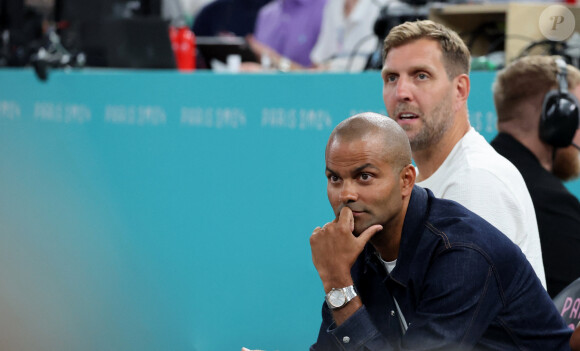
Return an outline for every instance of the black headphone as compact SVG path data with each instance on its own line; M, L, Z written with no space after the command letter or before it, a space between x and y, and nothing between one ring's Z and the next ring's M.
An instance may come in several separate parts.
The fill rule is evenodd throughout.
M562 147L566 147L572 144L572 140L579 126L580 118L579 105L578 101L573 95L568 92L567 75L567 69L566 62L560 57L555 60L558 70L557 74L558 90L552 90L547 93L543 102L539 129L540 139L549 144L557 148Z

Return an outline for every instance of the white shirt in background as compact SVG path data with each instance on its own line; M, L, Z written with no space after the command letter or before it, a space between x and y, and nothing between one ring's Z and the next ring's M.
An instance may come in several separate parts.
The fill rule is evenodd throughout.
M328 0L324 10L320 34L310 56L313 63L324 66L331 71L341 71L358 72L363 70L370 55L377 49L378 39L373 30L374 24L386 0L359 0L347 18L344 17L344 6L345 0Z

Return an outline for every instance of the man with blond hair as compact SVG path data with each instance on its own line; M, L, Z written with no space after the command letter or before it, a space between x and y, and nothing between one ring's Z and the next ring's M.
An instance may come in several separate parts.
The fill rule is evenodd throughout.
M542 284L545 288L545 278L539 237L532 200L521 175L513 164L497 153L477 131L469 125L467 101L470 90L470 54L465 44L456 33L442 25L427 20L405 23L393 28L385 39L383 52L384 62L382 73L383 81L383 97L388 114L405 130L411 145L413 158L418 169L417 184L432 191L438 197L457 201L495 226L519 246L530 262Z
M577 178L580 172L579 150L572 144L578 145L580 141L580 132L578 132L578 110L577 99L580 95L580 71L571 65L567 65L561 58L550 56L528 56L515 61L498 73L493 87L494 99L497 113L499 133L491 144L497 151L513 163L522 174L532 198L538 223L547 283L547 290L551 297L555 297L560 291L580 276L580 256L577 251L580 246L580 201L567 190L561 181Z

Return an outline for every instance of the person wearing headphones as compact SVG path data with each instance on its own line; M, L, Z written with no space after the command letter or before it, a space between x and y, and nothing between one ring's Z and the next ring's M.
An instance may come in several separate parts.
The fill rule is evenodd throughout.
M547 283L548 294L553 298L568 285L580 277L580 256L578 252L580 245L580 203L576 197L567 190L561 181L577 178L580 173L580 153L577 148L580 142L578 97L580 97L580 71L557 56L528 56L515 61L499 72L493 86L493 94L497 114L499 135L490 143L498 152L512 162L522 174L533 201L538 224Z

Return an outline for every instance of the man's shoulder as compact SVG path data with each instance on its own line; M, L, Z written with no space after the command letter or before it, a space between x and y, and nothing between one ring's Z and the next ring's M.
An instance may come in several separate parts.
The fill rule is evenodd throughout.
M519 173L513 164L506 158L499 153L478 133L474 131L475 134L470 135L467 139L462 141L461 154L462 152L462 159L466 161L469 169L485 171L493 174L499 172L515 172Z
M527 180L528 176L535 177L545 175L546 171L541 165L536 155L516 138L509 134L501 131L492 141L490 144L494 149L497 152L504 157L515 166L525 179Z
M424 183L432 186L431 182L445 184L450 182L460 174L462 178L457 181L462 184L469 184L474 181L477 182L481 178L496 178L500 180L514 176L521 179L521 175L517 169L511 162L501 155L476 131L472 128L454 147L451 152L432 176L427 179L429 181Z
M455 168L457 175L461 175L460 183L466 186L475 186L489 183L493 184L497 187L524 190L525 188L525 183L521 174L514 164L495 150L481 135L472 129L464 138L455 154L449 154L451 158L450 163L455 164ZM495 189L487 189L492 192Z
M455 200L489 221L516 242L521 242L517 237L526 236L519 230L525 228L530 231L526 235L537 231L537 227L529 218L535 217L532 199L524 179L516 167L487 144L488 148L477 151L467 152L463 166L457 168L452 177L445 181L447 185L437 195L446 198Z
M580 203L577 197L567 189L560 179L550 173L550 174L534 178L534 182L528 183L529 191L535 206L537 209L546 210L553 212L555 208L562 208L568 206L576 211L580 211Z
M488 225L493 228L490 224L477 214L469 209L464 205L453 199L436 197L427 189L431 196L430 200L429 211L426 221L436 227L472 226L475 231L480 229L479 225L483 225L486 230Z
M518 251L512 241L493 225L482 217L454 200L432 197L430 204L429 214L426 219L426 229L431 233L445 242L447 242L449 247L455 247L462 246L487 252L502 248L504 252L513 252Z
M504 193L508 196L520 194L527 191L525 182L521 174L508 160L496 158L500 155L489 154L487 158L482 152L474 155L467 155L465 160L454 160L457 164L441 172L438 172L427 179L417 184L423 187L430 188L439 197L452 199L462 203L461 200L473 197L479 197L481 192L494 193Z
M470 232L477 232L490 230L491 231L499 231L479 215L471 210L461 203L454 199L438 197L431 190L426 188L425 191L427 195L428 209L425 218L426 227L432 231L439 232L437 231L460 232L468 228ZM422 189L418 186L417 188Z

